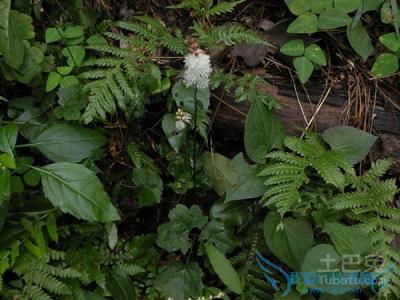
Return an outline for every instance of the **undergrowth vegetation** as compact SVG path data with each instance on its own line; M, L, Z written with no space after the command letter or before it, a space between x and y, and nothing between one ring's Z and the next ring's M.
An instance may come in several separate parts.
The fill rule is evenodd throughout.
M284 124L276 112L282 107L277 99L259 86L268 86L268 77L244 67L230 52L231 47L260 47L283 57L277 68L293 68L301 84L309 81L314 71L324 73L334 60L320 37L341 35L340 47L353 54L364 75L374 79L397 73L400 45L397 1L387 0L285 0L275 5L280 18L291 18L284 33L291 37L277 45L239 15L260 6L245 0L233 1L192 0L176 1L129 1L125 4L108 1L0 0L0 297L4 299L172 299L176 300L197 299L400 299L400 254L394 243L400 233L400 213L395 200L399 191L390 170L392 163L390 157L371 161L368 154L378 138L371 133L349 126L337 126L318 134L307 127L301 136L286 135ZM248 101L242 147L213 133L215 104L229 105ZM362 276L370 281L347 281Z

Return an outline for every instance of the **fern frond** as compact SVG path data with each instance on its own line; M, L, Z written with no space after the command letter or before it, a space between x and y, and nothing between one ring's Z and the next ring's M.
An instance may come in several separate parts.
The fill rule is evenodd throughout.
M239 43L256 44L269 45L269 43L260 36L254 31L243 26L238 24L226 24L224 25L218 26L213 29L211 34L215 36L217 43L222 43L228 46L231 46Z
M246 0L238 0L240 1L228 2L221 2L217 4L211 8L207 10L206 9L205 16L208 17L216 15L219 15L227 13L231 13L237 5L244 2Z

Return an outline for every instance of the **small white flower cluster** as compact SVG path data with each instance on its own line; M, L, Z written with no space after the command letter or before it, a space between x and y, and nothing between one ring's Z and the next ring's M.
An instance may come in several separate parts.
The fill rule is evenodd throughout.
M201 89L208 87L209 83L209 79L212 71L212 68L210 60L210 56L200 49L198 49L191 53L187 54L185 57L185 65L184 82L186 86L190 86L195 87Z
M191 123L192 115L189 113L184 111L180 108L179 107L177 111L175 114L175 130L179 132L185 129L187 125Z
M225 297L225 293L223 292L221 292L216 295L215 296L211 295L207 297L203 296L196 298L189 298L186 300L205 300L220 299ZM166 300L175 300L171 297L170 297Z

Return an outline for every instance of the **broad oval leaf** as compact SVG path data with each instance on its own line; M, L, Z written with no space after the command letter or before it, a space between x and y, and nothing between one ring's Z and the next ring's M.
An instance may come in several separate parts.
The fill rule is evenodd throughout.
M109 270L106 274L106 285L107 289L110 293L112 295L112 299L119 300L133 300L137 299L135 288L129 275L127 272L120 268L116 268Z
M307 82L307 81L311 76L314 70L314 66L313 64L308 58L304 57L299 57L294 59L293 63L298 75L300 81L303 83Z
M271 252L277 257L293 269L299 268L308 250L312 247L314 239L312 225L304 218L289 218L281 219L281 216L277 213L273 211L268 213L264 222L264 235L266 243ZM278 230L278 226L282 220L283 223L283 230Z
M379 37L380 42L384 45L390 50L394 52L397 52L399 49L400 51L400 41L397 37L396 33L394 32L390 32Z
M370 237L358 229L354 227L348 226L338 223L326 223L325 228L330 236L333 243L338 253L342 255L366 255L370 253L373 249L372 245L372 241Z
M51 126L46 129L37 137L31 141L31 144L37 148L45 156L49 159L55 162L79 162L88 157L93 153L93 151L103 146L107 141L99 132L91 129L82 127L65 124L57 124Z
M14 124L8 124L8 125L0 127L0 151L4 152L8 154L12 157L14 157L13 155L13 151L17 140L18 132L18 127Z
M240 279L238 274L232 266L228 259L224 255L224 254L211 244L207 243L205 246L206 251L211 264L214 270L218 276L227 287L232 291L237 294L242 294L242 287Z
M306 255L302 264L301 271L304 272L317 272L320 270L327 270L327 265L326 261L327 257L331 260L330 268L335 269L340 265L341 258L332 245L328 244L318 244L309 250Z
M318 28L321 29L326 30L333 29L341 27L346 26L351 23L351 17L346 14L336 9L330 9L328 10L323 12L319 15L318 22Z
M56 72L51 72L48 77L45 90L47 92L49 92L55 89L60 83L62 79L62 76Z
M69 213L77 218L89 221L108 222L115 221L120 219L116 209L113 205L101 182L96 176L94 172L81 165L72 163L65 162L63 163L56 163L48 165L42 168L34 168L40 172L42 181L44 194L54 206L58 208L65 213Z
M320 14L321 13L332 8L333 8L333 0L311 0L311 10L312 12Z
M315 33L317 30L318 20L317 15L311 12L308 12L298 17L291 23L287 29L288 34L289 33L309 33L307 34Z
M280 48L280 52L286 55L291 56L300 56L304 54L304 41L301 39L295 39L286 43Z
M365 62L368 58L374 50L371 40L368 34L361 21L359 21L355 24L349 24L347 30L347 36L350 43L353 49L362 57Z
M305 50L305 57L307 58L311 61L321 66L326 66L327 64L326 58L324 53L318 44L310 44Z
M48 44L55 42L62 39L63 37L63 30L60 28L51 27L47 28L45 35L45 42Z
M244 141L246 152L252 161L260 164L266 162L266 155L274 148L279 148L282 144L285 133L283 124L279 117L273 112L262 102L258 100L254 100L246 118L245 126Z
M396 56L390 53L384 53L380 55L379 55L373 66L371 71L373 75L377 76L378 77L388 76L393 74L397 72L399 68L399 58Z
M376 141L377 137L364 131L358 129L350 126L338 126L326 130L323 134L323 138L330 146L334 150L340 150L344 152L346 157L347 161L353 164L360 162L368 153L370 149L374 143Z
M339 10L340 10L345 13L350 13L355 11L360 7L361 1L362 0L334 0L334 7Z
M295 15L301 15L305 13L311 9L311 0L285 0L285 2L291 13L292 13Z

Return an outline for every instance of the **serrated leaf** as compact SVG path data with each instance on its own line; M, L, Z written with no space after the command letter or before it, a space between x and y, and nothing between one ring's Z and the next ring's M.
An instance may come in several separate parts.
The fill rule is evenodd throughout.
M23 40L31 39L35 35L31 17L25 14L21 13L17 11L11 10L9 13L8 25L7 30L8 30L7 35L3 33L3 37L0 36L0 51L3 52L4 58L6 63L10 66L15 69L19 69L22 64L24 60L25 51L26 47Z
M205 247L208 257L213 268L216 273L221 280L230 290L239 295L243 293L241 281L238 274L229 261L220 251L211 244L207 243Z
M369 56L371 55L374 50L371 40L368 34L361 21L359 21L355 24L349 24L347 28L347 36L350 43L353 49L361 56L364 61L366 61Z
M312 63L308 58L304 57L299 57L294 59L293 63L298 75L300 81L303 83L307 82L307 81L311 76L314 70L314 66Z
M69 213L77 218L91 222L103 222L105 223L119 220L120 218L116 209L111 202L110 198L105 191L103 185L93 172L81 165L67 162L51 164L41 168L34 168L40 172L45 197L49 199L51 203L65 213Z
M278 148L281 146L285 133L283 124L279 117L273 112L261 101L257 99L254 99L246 118L244 140L245 147L247 155L249 156L251 160L257 163L264 163L266 160L266 156L271 149Z
M321 29L325 30L334 29L341 27L346 26L351 23L351 17L337 9L333 8L320 13L318 20L318 28Z
M317 15L311 12L308 12L298 17L291 23L287 29L288 34L289 33L305 33L309 34L314 33L317 31L318 24L318 20Z
M292 40L286 43L280 48L280 52L286 55L293 56L300 56L304 54L304 41L301 39L294 39L296 40Z
M326 58L324 53L318 44L310 44L305 50L305 57L307 58L311 61L321 66L326 66L327 64Z
M107 141L98 131L88 128L65 124L56 124L45 129L41 134L31 141L31 144L44 154L47 158L56 162L79 162L88 157L97 149L102 147Z
M8 125L0 127L0 151L4 152L8 154L12 157L14 157L13 152L17 140L18 132L18 127L14 124L8 124Z
M360 162L368 153L370 149L374 143L376 141L377 137L369 133L350 126L338 126L326 130L323 134L323 138L329 145L333 150L339 150L344 152L348 161L353 164Z
M371 71L374 76L380 77L392 75L398 71L399 67L399 58L396 56L392 54L388 53L384 53L380 55L379 55L373 66Z

